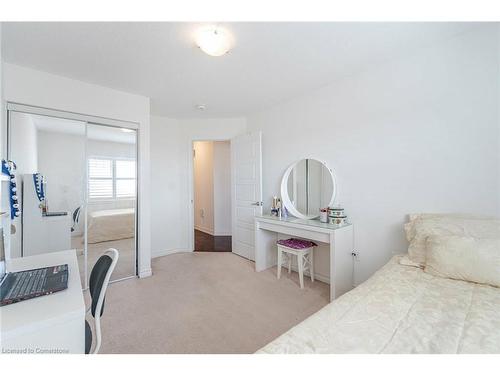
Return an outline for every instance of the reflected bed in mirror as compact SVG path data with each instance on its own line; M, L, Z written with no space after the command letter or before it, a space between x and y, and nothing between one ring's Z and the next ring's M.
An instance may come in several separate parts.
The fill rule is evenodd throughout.
M281 185L281 194L284 205L290 214L301 219L313 219L318 217L321 208L332 206L335 198L336 190L335 178L331 169L327 167L326 163L313 158L307 158L298 161L290 166L286 171L283 177Z

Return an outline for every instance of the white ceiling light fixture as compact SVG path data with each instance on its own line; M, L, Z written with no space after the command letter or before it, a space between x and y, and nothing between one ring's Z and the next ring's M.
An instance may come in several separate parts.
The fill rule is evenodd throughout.
M201 111L203 111L207 109L207 108L206 104L200 104L196 105L196 108Z
M217 57L226 54L230 50L233 45L233 38L231 34L225 29L217 26L210 26L206 27L203 27L197 30L195 37L195 41L197 46L203 51L209 55Z

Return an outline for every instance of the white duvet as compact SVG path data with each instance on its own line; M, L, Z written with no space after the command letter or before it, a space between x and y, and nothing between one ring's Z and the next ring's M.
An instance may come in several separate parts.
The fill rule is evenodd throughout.
M432 276L424 272L419 268L399 264L400 256L396 256L386 265L367 281L328 305L260 350L259 353L500 353L500 288Z
M128 208L124 209L101 210L92 212L89 215L89 221L87 237L88 237L88 243L94 243L131 238L135 237L135 212L134 208Z

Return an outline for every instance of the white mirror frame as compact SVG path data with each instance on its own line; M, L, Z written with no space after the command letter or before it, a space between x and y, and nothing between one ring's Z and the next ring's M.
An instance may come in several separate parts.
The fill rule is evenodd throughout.
M328 207L332 207L334 203L336 195L337 189L336 184L336 180L332 169L328 167L327 163L316 158L312 157L306 157L308 158L301 159L289 166L285 172L282 178L281 185L281 198L284 206L291 215L300 219L310 220L315 219L319 216L319 211L317 215L305 215L298 211L292 203L288 193L288 179L295 166L300 162L305 159L314 160L324 165L329 172L332 180L333 191L332 192L332 196L329 203L328 202Z

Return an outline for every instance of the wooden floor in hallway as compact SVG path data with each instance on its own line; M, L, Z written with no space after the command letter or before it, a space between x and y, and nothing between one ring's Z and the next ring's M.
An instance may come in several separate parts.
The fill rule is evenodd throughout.
M195 229L195 251L206 252L232 252L232 236L214 236Z

